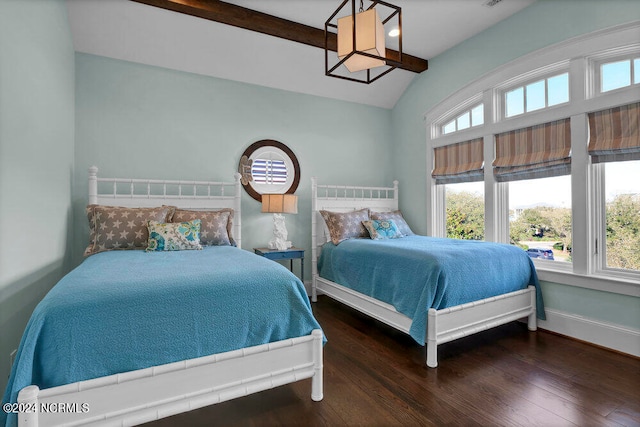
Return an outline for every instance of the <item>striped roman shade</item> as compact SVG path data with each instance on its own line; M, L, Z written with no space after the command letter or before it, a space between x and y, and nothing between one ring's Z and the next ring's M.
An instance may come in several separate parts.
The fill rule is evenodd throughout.
M480 181L484 180L483 161L483 138L477 138L477 139L435 148L434 151L434 167L432 174L437 184L441 184Z
M496 150L496 158L493 163L495 179L500 182L549 177L569 174L571 170L571 141L570 118L503 133L495 136Z
M640 131L639 127L640 117L640 102L588 114L590 136L588 150L594 163L632 160L640 160Z

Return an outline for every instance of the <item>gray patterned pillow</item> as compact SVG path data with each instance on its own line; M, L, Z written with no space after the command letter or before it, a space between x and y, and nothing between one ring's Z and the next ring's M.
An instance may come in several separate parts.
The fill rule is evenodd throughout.
M320 213L328 227L332 243L336 245L345 240L351 238L369 238L369 234L361 222L369 220L369 208L347 212L334 212L321 210Z
M96 205L88 205L86 211L90 228L90 235L89 244L85 250L84 256L88 256L99 252L117 249L146 249L149 235L147 225L148 220L154 220L160 222L166 222L176 208L172 206L165 206L153 208L133 208Z
M233 209L224 209L216 211L203 211L176 209L171 220L173 223L191 221L197 219L201 219L200 238L200 243L204 246L232 245L231 232L233 213Z
M394 210L396 211L384 212L376 212L372 211L370 214L372 220L393 220L401 233L405 236L410 236L414 234L405 220L400 210Z

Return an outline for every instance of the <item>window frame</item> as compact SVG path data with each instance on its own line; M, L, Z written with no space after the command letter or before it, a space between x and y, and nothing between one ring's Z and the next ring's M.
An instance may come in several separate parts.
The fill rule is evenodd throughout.
M287 169L287 181L283 184L266 184L254 182L253 179L241 180L243 188L254 199L260 203L262 200L262 194L270 193L285 194L293 194L296 190L299 184L300 178L300 166L297 158L291 149L283 143L273 140L260 140L250 145L242 154L239 163L238 170L241 175L247 175L251 176L252 170L252 166L248 168L244 162L251 161L262 156L266 153L273 152L283 160Z
M485 138L485 240L509 243L508 184L496 182L489 162L495 158L494 134L536 125L567 117L571 119L572 148L571 197L573 241L572 263L559 263L547 260L534 260L541 280L628 295L640 296L640 271L607 268L603 250L596 254L596 241L606 245L606 225L603 220L605 206L603 186L604 173L599 165L592 164L587 150L588 138L588 113L639 101L640 94L631 74L632 85L601 93L598 78L601 64L622 59L637 59L640 48L637 38L640 22L633 22L590 33L538 50L499 67L467 85L425 113L427 154L427 234L444 238L446 232L446 220L444 186L437 185L430 175L434 148L478 137ZM508 90L560 74L569 72L569 102L510 117L505 117L504 95ZM442 134L440 127L477 101L480 96L484 105L484 124L478 128L470 128L454 133Z
M572 204L571 208L572 222L572 262L566 262L554 260L547 260L534 258L533 261L537 268L540 268L564 272L569 272L573 271L573 248L575 247L574 243L573 222L574 213L573 212L574 209ZM510 224L509 220L506 224L506 228L503 232L508 236L508 240L502 243L510 243ZM509 206L508 200L506 200L506 205L507 211L509 210L508 206ZM509 192L508 187L505 191L508 195ZM503 183L508 186L510 182ZM573 185L572 184L571 192L573 193Z
M508 80L494 88L495 104L499 113L495 119L496 121L517 120L523 117L540 113L559 108L565 107L572 102L571 90L572 78L570 71L570 60L562 60L557 62L538 68ZM548 103L548 80L563 74L568 74L568 89L569 100L566 102L549 106ZM545 92L545 107L526 112L526 86L539 82L544 80ZM506 95L510 92L521 88L523 89L523 112L519 114L511 116L506 116Z
M476 130L483 127L486 122L486 110L483 110L483 123L473 126L472 123L472 110L483 104L482 93L478 93L455 106L438 118L435 125L432 130L436 136L445 136L449 137L455 134L458 139L460 134L465 133L471 130ZM457 119L466 113L469 114L469 118L470 126L463 129L458 129ZM443 128L450 123L454 122L456 126L456 130L445 133ZM464 139L459 140L463 141Z
M473 122L473 110L479 107L484 107L484 103L478 103L478 104L459 112L452 118L445 123L441 125L440 129L443 135L447 135L475 127L482 126L485 122L474 125ZM461 129L458 128L458 121L462 116L467 115L469 120L469 126ZM451 124L455 124L455 130L448 132L444 131L446 127Z
M594 207L594 222L593 226L594 230L594 255L593 270L595 274L605 276L616 277L622 279L632 280L640 277L640 271L636 271L612 267L607 267L607 245L606 241L607 237L606 208L606 177L605 168L606 162L599 164L593 164L590 166L593 185L591 189L591 195Z
M630 90L631 88L640 86L640 83L634 83L634 60L640 59L640 43L633 44L614 49L611 49L591 55L587 59L587 68L586 72L588 76L588 81L589 85L587 95L588 98L595 98L601 96L613 95L619 92L623 93ZM630 60L630 85L602 92L602 79L601 68L604 64L619 62L619 61Z
M444 218L442 223L444 228L443 237L448 237L447 226L447 215L446 211L447 205L447 190L446 186L451 185L462 184L460 183L455 183L453 184L437 184L441 189L443 199L444 207ZM482 193L483 199L483 206L485 202L486 203L484 195L484 187ZM483 238L477 241L485 241L484 232L483 233ZM480 183L482 182L484 184L482 181L470 181L465 183L471 182ZM485 218L484 223L486 229L486 220ZM476 240L474 239L468 239L471 240ZM483 218L484 220L484 213Z

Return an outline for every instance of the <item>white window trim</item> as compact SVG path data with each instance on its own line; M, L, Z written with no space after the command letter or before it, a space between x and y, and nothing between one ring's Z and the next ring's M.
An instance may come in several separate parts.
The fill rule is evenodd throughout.
M640 297L640 273L601 267L602 257L595 254L596 236L602 241L602 232L596 208L597 168L591 165L586 145L588 134L587 113L639 101L640 89L637 84L599 94L599 86L594 66L625 55L631 56L640 45L637 41L640 20L573 38L531 53L491 71L453 94L425 114L427 147L427 193L426 202L428 215L427 234L442 237L446 234L446 215L444 211L444 189L430 176L433 165L433 148L484 136L485 159L494 159L494 146L493 135L515 129L537 125L564 118L571 118L572 141L586 141L572 146L572 202L573 244L572 263L555 263L550 261L534 260L540 279L568 285ZM569 72L569 102L504 119L501 103L505 88L521 86L522 82L533 81L559 73L564 69ZM490 162L485 161L485 240L508 243L508 197L507 184L495 182ZM481 96L483 101L485 117L484 125L441 136L441 125L470 106L478 103Z
M482 104L483 98L482 93L478 93L462 102L443 114L436 121L432 127L433 139L445 136L450 136L454 134L459 135L463 132L473 129L481 128L484 124L469 127L464 129L458 130L448 133L445 135L443 131L443 127L450 122L457 119L462 114L466 112L470 114L471 110L481 104Z
M496 109L499 114L496 115L496 121L509 120L514 120L520 118L525 115L535 114L534 113L566 106L571 103L571 93L569 93L569 101L565 103L550 106L546 105L548 103L547 96L547 79L569 72L570 64L570 60L563 60L556 63L541 67L509 80L498 86L494 89L496 93ZM526 86L541 80L545 81L545 107L529 112L524 111L523 113L509 117L506 116L506 104L505 99L506 93L516 89L521 88L526 92ZM569 73L569 86L571 83L571 73ZM524 107L526 110L526 93L525 96L525 103Z
M611 62L615 62L620 61L637 59L640 54L640 42L622 47L618 49L611 49L604 52L592 55L587 58L588 64L587 72L588 78L587 80L588 84L586 98L595 98L602 95L606 95L621 92L628 91L630 87L639 85L633 82L633 64L630 78L631 84L627 86L602 93L600 92L601 80L601 65Z
M594 242L593 255L594 253L591 273L604 277L615 277L624 280L632 280L637 279L638 273L627 270L616 268L606 266L606 226L605 183L604 164L591 165L592 184L591 189L591 196L596 207L593 224L594 228L593 238Z

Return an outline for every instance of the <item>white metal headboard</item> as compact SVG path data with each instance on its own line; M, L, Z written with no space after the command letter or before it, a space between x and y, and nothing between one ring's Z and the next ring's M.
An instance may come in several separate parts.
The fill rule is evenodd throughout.
M205 210L216 210L224 208L234 208L233 230L232 234L237 246L241 248L241 192L240 173L235 173L233 182L186 181L176 180L131 179L111 178L101 178L97 177L98 169L95 165L89 168L89 204L111 205L129 207L156 207L164 204L178 207L182 209ZM108 192L103 188L109 188Z
M398 181L393 181L393 187L372 187L337 185L318 185L316 176L311 178L312 189L312 286L315 290L317 274L317 262L320 248L329 238L325 232L324 220L319 213L320 210L327 210L337 212L345 212L365 208L369 208L375 211L390 211L398 209Z

